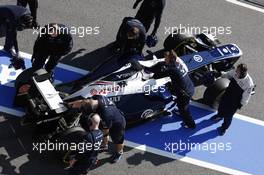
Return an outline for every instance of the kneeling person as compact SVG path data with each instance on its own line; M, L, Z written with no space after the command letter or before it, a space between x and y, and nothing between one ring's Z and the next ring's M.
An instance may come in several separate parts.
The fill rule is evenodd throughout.
M110 160L114 163L118 162L121 158L123 153L124 141L124 135L125 131L126 123L125 119L121 111L116 107L115 103L110 100L106 97L105 96L95 95L97 96L93 96L91 99L79 100L74 102L68 103L74 108L80 108L88 113L98 113L102 119L103 124L104 122L103 134L104 132L104 137L102 145L102 148L108 148L108 136L109 134L115 146L115 151Z
M69 170L69 175L76 175L87 174L91 167L96 164L99 149L103 139L103 133L99 130L100 118L98 114L96 114L92 113L92 114L81 119L81 125L87 132L87 133L82 139L84 144L92 144L92 148L88 150L86 150L82 153L77 153L74 158L70 160L70 164L71 168ZM85 148L87 148L86 145Z

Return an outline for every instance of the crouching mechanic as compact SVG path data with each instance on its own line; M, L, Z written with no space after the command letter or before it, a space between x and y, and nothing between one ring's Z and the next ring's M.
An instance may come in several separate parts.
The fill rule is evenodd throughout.
M222 97L218 108L218 113L212 117L210 118L213 120L218 121L222 119L224 119L224 121L221 127L217 128L219 135L224 135L226 131L229 127L231 124L233 116L239 108L240 109L242 108L241 107L246 105L249 101L251 96L251 94L254 88L254 84L252 80L252 79L248 73L247 65L242 63L243 64L239 64L235 70L232 70L222 75L222 78L226 78L230 79L230 83Z
M136 1L133 6L134 10L140 2L143 1L135 17L137 19L142 22L146 30L147 33L149 29L155 18L155 22L154 27L152 32L147 38L146 43L148 47L153 47L158 43L156 35L158 29L160 25L162 15L166 2L166 0L136 0Z
M17 39L17 31L23 31L21 30L32 28L32 23L33 19L28 9L14 5L2 5L4 6L0 6L0 37L5 37L5 41L4 50L5 51L13 57L15 58L19 58L19 51ZM14 47L15 53L12 50Z
M86 145L84 148L90 148L89 150L87 149L82 153L77 152L73 159L70 160L70 164L69 175L86 175L92 166L96 164L98 154L103 138L103 134L99 128L100 120L101 120L98 114L96 114L92 113L92 114L82 117L81 122L80 120L81 125L87 132L88 133L84 135L82 139L83 141ZM87 146L88 144L93 146Z
M79 90L84 85L100 79L116 71L130 62L137 70L141 69L141 65L137 62L144 59L142 54L142 50L145 44L146 36L145 29L142 23L138 20L131 17L125 17L120 27L113 47L116 53L110 58L105 61L86 75L74 81L74 85L72 90L75 91Z
M44 64L47 72L52 73L53 70L63 55L65 55L72 51L73 43L72 36L69 31L69 30L65 25L61 24L51 23L42 28L41 29L38 37L36 41L33 49L32 62L32 67L33 71L43 68ZM45 63L48 58L48 61L45 65Z
M194 87L193 83L188 75L188 69L184 62L179 58L173 50L169 51L165 51L164 55L165 57L165 61L161 62L158 63L151 67L145 67L144 70L146 71L153 72L154 74L152 78L157 79L165 77L170 77L171 81L171 86L170 90L172 94L176 96L176 101L179 112L183 120L182 126L185 128L190 128L195 129L196 125L193 119L189 110L189 105L192 95L193 97L194 91Z
M88 113L98 113L102 119L103 127L104 138L103 140L102 147L105 151L108 147L108 136L109 134L115 146L115 150L111 158L112 163L116 163L117 162L121 159L123 154L124 140L124 135L125 131L126 123L125 119L121 111L116 107L115 103L106 97L104 96L96 95L97 96L93 96L91 99L79 100L74 102L68 103L74 108L80 108L84 111Z
M137 54L142 54L142 51L146 41L146 32L145 28L142 23L138 20L132 17L125 17L119 29L116 38L115 45L115 49L116 53L117 51L122 54L126 54L130 55Z

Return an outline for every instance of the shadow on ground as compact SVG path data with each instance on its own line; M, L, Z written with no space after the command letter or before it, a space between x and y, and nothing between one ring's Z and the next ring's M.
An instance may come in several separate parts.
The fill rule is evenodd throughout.
M62 161L62 155L54 152L48 152L48 151L40 153L34 149L33 143L39 143L41 139L34 137L34 128L30 127L22 127L20 124L20 118L16 118L9 116L5 114L6 117L0 116L0 172L1 175L46 175L50 173L60 175L66 175L67 171L64 169L66 166ZM165 158L159 156L151 153L143 152L138 151L133 148L125 147L124 152L123 163L128 163L132 168L137 166L146 161L150 162L156 166L173 161L173 159ZM110 162L111 151L103 153L99 154L99 161L98 165L93 169L95 170L101 167L108 166L117 167L121 165L117 164L113 165ZM110 145L110 150L113 150L113 145Z
M90 52L86 52L85 53L86 49L81 49L72 52L66 56L62 58L61 62L65 64L69 64L69 65L81 68L89 71L96 67L100 64L106 60L114 54L113 51L112 46L113 48L113 42L108 44L107 45Z
M0 174L3 175L37 175L35 174L44 175L52 173L57 174L65 175L64 167L59 157L51 152L45 152L40 154L39 152L35 150L33 152L33 142L37 143L37 139L32 137L34 129L29 127L21 127L19 118L15 118L10 116L6 117L1 116L0 125L0 148L1 152L0 157Z

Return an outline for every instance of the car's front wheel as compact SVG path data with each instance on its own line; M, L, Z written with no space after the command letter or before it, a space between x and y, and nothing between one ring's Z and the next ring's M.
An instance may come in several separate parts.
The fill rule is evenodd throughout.
M224 78L219 78L221 79L218 79L210 86L206 89L203 95L202 103L203 103L215 109L217 109L220 102L221 98L223 95L225 91L228 86L230 81L228 79Z

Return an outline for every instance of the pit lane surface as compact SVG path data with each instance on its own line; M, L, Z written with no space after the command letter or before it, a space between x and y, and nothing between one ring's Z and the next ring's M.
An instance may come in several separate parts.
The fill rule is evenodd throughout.
M174 2L168 1L159 32L160 41L159 45L160 49L164 38L164 26L176 26L183 24L193 26L232 26L232 35L220 35L219 38L223 43L229 42L233 42L239 45L244 52L243 61L248 63L251 75L258 86L257 93L252 99L249 105L239 112L246 115L260 119L264 119L262 108L262 103L264 98L262 85L263 83L263 65L262 61L264 40L262 31L264 23L263 14L259 12L232 4L225 1L208 0L192 1L183 0ZM68 63L75 66L91 68L106 57L108 50L104 47L114 40L116 32L123 17L136 14L130 7L134 4L127 0L119 0L109 3L101 1L67 1L59 0L55 3L51 0L40 1L39 17L40 23L44 24L48 22L60 22L72 26L87 26L100 27L100 35L87 36L83 38L75 37L75 42L74 53L65 58L63 62ZM131 150L126 153L122 163L119 165L113 165L106 163L90 174L192 174L223 174L209 170L147 153L140 152L135 150ZM36 155L29 155L30 162L24 163L28 157L23 154L29 151L31 147L26 148L23 150L20 143L15 138L21 139L24 145L30 140L27 132L18 126L16 120L8 118L8 122L3 118L1 130L1 147L4 146L9 154L12 165L18 167L15 171L20 171L26 174L37 174L48 173L47 168L38 168L41 164L41 167L50 167L51 170L62 173L53 162L46 162ZM19 45L21 50L31 53L36 34L32 36L32 31L27 31L19 34ZM10 170L8 174L12 174L13 168L6 161L6 167L9 166ZM5 2L14 3L14 1L1 1L0 5ZM12 133L15 125L16 134ZM86 49L81 52L80 48ZM109 155L100 155L104 157ZM4 115L5 119L8 116Z

